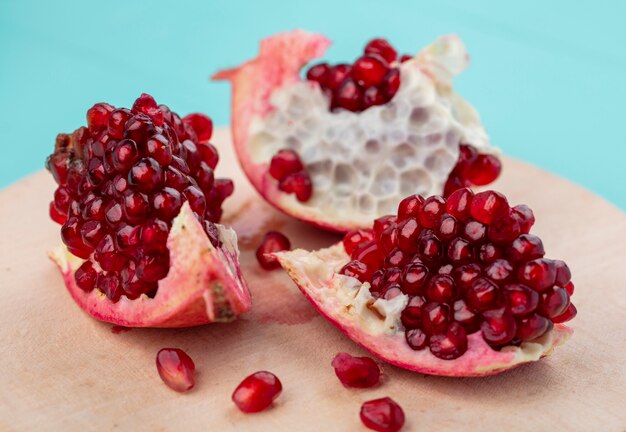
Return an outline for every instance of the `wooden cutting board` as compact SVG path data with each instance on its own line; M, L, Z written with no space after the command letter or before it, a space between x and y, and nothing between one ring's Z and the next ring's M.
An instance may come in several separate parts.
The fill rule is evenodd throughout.
M577 290L573 299L580 313L571 325L576 330L571 340L551 357L493 377L460 379L426 376L383 365L384 383L374 390L350 390L342 387L329 364L340 350L363 356L364 351L321 318L282 271L262 272L254 259L254 250L265 230L278 228L289 236L294 247L317 248L332 244L340 238L287 218L264 203L249 185L232 154L228 132L220 129L214 140L223 157L217 172L235 179L237 193L227 201L224 223L233 225L239 234L243 269L253 295L253 310L232 323L177 330L137 329L115 334L111 325L93 320L73 303L46 252L59 242L59 228L47 218L47 209L54 187L52 178L43 170L0 192L0 322L2 362L0 366L0 430L43 430L66 431L110 430L191 431L197 430L312 431L363 431L358 415L361 402L384 396L393 397L404 409L407 419L404 431L474 431L626 431L626 215L602 199L562 179L521 162L505 158L504 175L495 187L507 194L512 203L527 203L539 218L534 231L543 238L549 257L566 259L572 269ZM284 391L273 408L255 415L242 415L230 401L232 390L246 375L259 370L271 370L282 380ZM155 354L161 347L182 347L194 359L198 371L196 388L188 394L174 393L160 381L155 368Z

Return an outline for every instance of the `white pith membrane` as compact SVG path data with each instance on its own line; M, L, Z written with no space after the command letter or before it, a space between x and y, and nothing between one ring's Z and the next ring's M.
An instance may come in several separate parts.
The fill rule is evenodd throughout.
M380 358L399 367L427 374L447 376L481 376L501 372L524 363L535 361L552 353L555 348L565 342L573 331L563 324L555 324L553 329L534 341L523 342L520 346L507 346L498 351L491 348L484 340L480 331L467 336L469 349L455 360L443 360L433 355L428 347L417 351L410 348L405 339L405 331L399 316L408 303L408 295L402 294L389 300L372 297L369 291L370 284L338 273L350 259L341 242L331 247L310 252L300 249L288 252L280 252L275 254L283 267L312 304L330 321L350 338Z
M475 109L452 90L452 78L464 70L469 61L461 40L454 35L444 36L423 50L412 59L399 65L401 76L400 88L390 102L355 113L341 109L334 112L329 111L329 100L316 83L300 79L300 66L323 54L329 42L322 36L295 30L263 40L259 57L234 70L218 74L217 79L231 79L233 83L233 132L236 149L244 170L256 188L273 204L292 216L337 231L368 227L372 219L394 212L402 198L415 192L425 196L442 195L446 181L457 162L461 143L474 145L480 153L492 153L497 150L491 145ZM279 149L290 148L298 153L313 182L313 196L306 203L299 202L294 195L278 191L276 180L268 174L269 162ZM250 87L265 84L259 77L252 83L253 74L269 74L278 69L282 78L272 76L271 89L250 90L250 95L238 94L237 85Z
M184 327L216 322L228 322L250 309L251 303L248 289L239 267L239 256L236 233L230 228L216 224L221 242L221 247L214 247L200 224L194 216L189 204L185 201L178 216L173 219L167 242L170 255L170 269L166 277L159 281L156 295L152 299L143 293L139 298L132 300L123 295L115 304L106 295L96 288L89 292L82 291L75 283L74 273L85 260L72 255L63 244L49 252L49 256L59 267L68 290L80 307L99 320L130 327Z

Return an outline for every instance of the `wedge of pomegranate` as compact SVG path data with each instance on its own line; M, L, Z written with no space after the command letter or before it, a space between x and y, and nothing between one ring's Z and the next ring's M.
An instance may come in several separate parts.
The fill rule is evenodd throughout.
M259 56L237 68L218 72L213 79L230 80L233 86L232 129L234 145L242 167L254 186L266 200L289 215L323 228L341 232L368 226L371 220L394 211L403 196L416 192L424 195L447 194L461 187L488 184L500 174L501 165L474 108L453 91L451 79L467 66L468 58L461 40L453 35L443 37L414 56L400 56L385 39L374 39L367 44L362 55L352 64L317 64L308 69L304 78L300 76L302 67L313 59L323 55L331 41L322 35L296 30L262 40Z
M213 171L218 161L218 151L208 142L212 132L212 120L201 114L193 114L182 119L163 105L158 106L151 96L142 94L130 109L117 109L105 103L96 104L87 113L87 125L70 134L59 134L54 153L47 159L47 166L58 185L50 206L50 217L61 225L62 245L49 254L60 270L71 296L82 309L97 319L128 327L185 327L217 321L229 321L250 308L250 295L239 268L236 234L233 230L217 224L221 216L221 204L233 191L232 181L224 179L215 179Z
M418 195L410 196L401 202L397 216L386 216L375 220L372 228L348 233L342 242L329 248L311 252L302 250L274 253L279 261L305 295L322 314L349 337L385 361L407 369L429 374L449 376L478 376L498 373L524 363L538 360L566 341L572 330L563 324L575 316L576 309L569 299L573 292L570 270L563 261L545 259L542 241L528 232L534 221L532 211L525 205L510 207L505 197L493 190L474 194L468 189L460 189L445 199L437 195L424 199Z

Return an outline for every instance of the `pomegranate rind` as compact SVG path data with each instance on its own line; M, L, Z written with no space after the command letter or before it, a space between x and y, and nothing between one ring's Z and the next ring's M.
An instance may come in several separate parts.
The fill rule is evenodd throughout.
M237 68L219 72L213 78L219 80L230 80L233 86L232 115L233 144L242 167L251 182L264 199L285 213L316 226L332 231L342 232L369 226L372 219L389 213L406 194L402 189L428 196L442 193L445 183L459 156L459 140L469 142L483 153L495 152L474 108L452 89L452 78L462 72L470 62L463 43L456 35L443 36L412 59L399 65L402 78L400 88L389 104L372 107L360 113L345 112L329 113L327 99L317 85L299 78L302 66L322 55L331 42L322 35L296 30L262 39L259 55ZM313 197L305 202L299 202L295 196L279 191L276 180L268 174L268 165L273 154L280 149L290 145L287 139L267 138L278 130L277 124L286 124L288 136L297 136L304 130L314 144L327 141L333 131L345 138L346 148L339 148L332 139L324 145L308 146L300 155L313 180ZM399 183L390 196L381 196L371 190L377 174L387 170L385 163L393 159L392 151L397 147L406 146L399 137L409 129L409 113L417 100L429 109L433 117L419 133L446 136L436 144L416 144L417 159L394 174ZM376 138L382 141L400 139L396 144L386 144L389 154L376 154L366 161L340 160L344 153L354 159L352 147L356 146L347 130L354 127L370 138ZM337 187L329 181L330 177L342 177L339 167L356 167L366 164L370 173L353 181L353 187ZM395 110L402 113L382 129L380 119ZM316 175L314 166L331 160L335 161L332 168ZM285 106L295 99L301 101L296 109L286 113ZM405 108L390 106L395 103L405 103ZM361 156L369 153L364 148L357 151Z
M526 363L536 361L550 354L567 340L573 331L563 324L555 324L554 329L535 341L522 343L520 347L512 346L504 347L499 351L493 350L484 340L479 332L469 335L467 352L455 360L443 360L433 355L428 348L417 351L411 349L405 341L404 330L400 321L400 313L409 300L405 294L390 300L373 299L369 293L369 283L360 283L357 279L336 273L350 260L341 243L328 248L310 252L300 249L274 254L304 295L324 317L351 339L381 359L396 366L425 374L456 377L475 377L496 374Z
M64 244L49 252L49 256L61 271L66 287L76 303L91 316L99 320L127 327L151 327L164 328L187 327L216 322L229 322L251 308L250 294L239 267L239 254L236 234L232 229L216 224L222 244L218 249L214 247L194 215L188 203L185 203L177 217L173 220L167 243L170 254L170 269L168 275L159 282L157 292L154 298L143 295L133 301L124 296L114 303L97 289L86 293L75 284L74 273L84 261L69 253Z

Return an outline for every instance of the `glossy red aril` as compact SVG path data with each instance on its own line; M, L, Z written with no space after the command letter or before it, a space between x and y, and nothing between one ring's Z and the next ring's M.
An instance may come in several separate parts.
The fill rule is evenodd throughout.
M380 382L380 369L375 361L368 357L356 357L346 353L339 353L334 358L331 363L336 375L344 386L348 387L363 388L367 388L375 386Z
M245 378L237 387L232 394L231 399L240 410L245 413L253 413L262 411L269 407L282 391L282 385L279 379L275 375L270 372L264 371L259 371Z
M156 364L159 375L165 384L177 392L185 392L190 390L194 387L195 381L195 365L193 361L183 350L176 348L163 348L157 353Z
M261 267L267 270L272 270L281 267L276 258L271 255L272 253L276 252L289 250L291 247L289 239L282 233L275 231L268 231L265 235L261 243L256 250L256 257Z
M360 412L360 416L361 420L366 427L372 430L380 432L396 432L400 430L404 424L405 420L405 416L401 407L392 399L388 397L368 401L362 404Z

